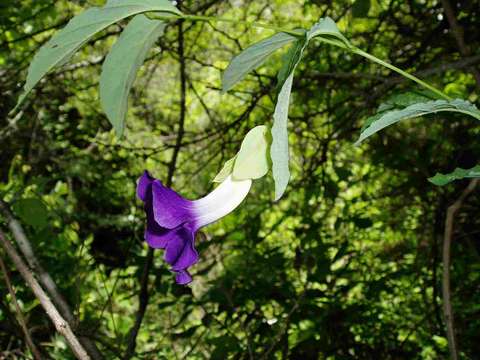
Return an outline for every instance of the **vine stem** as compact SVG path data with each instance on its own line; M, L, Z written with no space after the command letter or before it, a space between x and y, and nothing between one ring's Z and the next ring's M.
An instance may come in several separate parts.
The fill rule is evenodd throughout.
M147 13L147 17L154 19L164 20L181 19L189 21L219 22L223 22L227 23L248 25L247 26L260 28L272 30L279 32L283 32L295 36L299 36L303 35L303 32L292 30L258 22L251 22L243 20L239 20L227 18L219 18L207 16L191 15L184 14L182 15L173 15L169 14L168 16L155 15L154 13Z
M373 55L354 46L348 45L334 39L330 39L325 37L318 37L319 40L325 43L339 47L352 53L363 57L373 62L389 69L431 91L443 99L450 101L453 99L440 90L411 74L383 60L378 58ZM178 15L160 16L150 13L147 16L153 19L169 20L174 19L181 19L191 21L222 22L247 25L247 26L261 28L289 34L298 37L304 35L304 31L297 31L258 22L253 22L228 18L220 18L207 16L187 15L188 14Z
M385 67L417 83L423 87L433 92L444 99L449 101L453 99L445 94L445 93L424 81L405 71L368 53L356 47L347 48L353 53L361 56L369 60Z

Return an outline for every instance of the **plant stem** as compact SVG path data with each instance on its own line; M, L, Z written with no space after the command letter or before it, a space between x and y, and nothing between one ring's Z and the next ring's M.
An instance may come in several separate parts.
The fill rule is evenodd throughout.
M361 56L371 61L381 65L400 74L401 75L415 82L425 88L433 92L441 97L449 101L453 99L440 90L422 80L407 72L370 54L356 47L352 47L348 49L353 53Z
M431 91L445 100L451 101L452 98L433 86L411 74L389 63L378 58L373 55L362 50L354 46L346 46L343 42L330 39L326 37L318 37L319 40L325 43L339 47L361 56L371 61L389 69L407 78L425 88ZM165 20L174 18L193 21L222 22L237 24L243 24L248 26L272 30L279 32L283 32L297 37L304 35L303 31L297 31L258 22L252 22L227 18L212 17L208 16L186 15L177 15L166 17L157 16L153 14L149 14L148 16L153 19L160 19Z

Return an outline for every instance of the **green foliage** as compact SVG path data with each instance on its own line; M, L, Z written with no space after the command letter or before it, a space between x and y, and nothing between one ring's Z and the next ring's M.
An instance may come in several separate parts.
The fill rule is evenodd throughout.
M312 27L308 32L307 36L309 40L314 39L312 38L319 37L332 38L340 41L346 46L350 46L350 42L339 30L336 23L329 17L320 19L316 24L315 23Z
M278 75L278 81L279 91L273 117L272 136L272 141L270 154L272 162L272 172L275 184L275 194L274 199L279 200L284 193L288 184L290 176L289 163L288 122L288 116L290 97L293 81L294 71L300 60L304 49L308 41L306 37L299 40L294 44L285 58L283 66Z
M467 101L459 99L456 99L451 101L443 100L435 100L421 103L417 102L400 110L387 110L367 120L365 125L361 132L359 139L354 143L357 145L372 135L385 128L400 121L410 119L440 112L457 112L469 115L479 120L480 120L480 112L476 106Z
M105 6L101 8L91 8L75 17L67 24L65 28L55 34L36 54L29 67L26 83L25 82L23 93L18 101L17 106L21 104L26 97L36 85L45 75L56 67L63 65L70 59L73 54L93 36L110 25L130 16L144 12L153 11L177 14L181 13L167 0L148 0L144 1L136 0L109 0Z
M42 201L36 198L27 198L18 200L14 205L13 209L16 215L25 223L32 226L37 229L40 230L46 227L48 223L48 211L46 207Z
M138 70L143 63L148 51L159 37L163 34L166 24L158 20L151 20L143 15L137 15L132 19L108 54L103 64L100 80L99 94L103 110L112 124L118 136L122 136L125 124L125 120L128 104L128 97Z
M428 179L430 182L438 186L443 186L448 184L455 180L467 178L476 178L480 177L480 164L469 169L457 168L450 173L446 174L437 173L435 176Z
M259 42L251 45L233 58L224 72L222 82L222 88L223 92L226 92L233 88L237 83L244 79L247 74L262 65L275 51L292 42L297 38L287 33L277 33L272 36L262 40Z
M353 5L352 8L352 15L357 18L362 18L367 17L371 6L371 0L356 0Z
M351 143L363 120L380 108L382 112L401 110L417 102L425 103L439 98L409 88L411 84L388 70L368 62L331 42L346 46L339 38L329 35L310 42L295 73L288 128L290 187L279 203L271 203L272 179L254 182L250 195L234 213L200 231L195 242L201 260L191 269L195 281L186 288L174 284L162 250L156 250L148 281L148 306L138 334L134 359L399 359L428 360L449 358L442 306L442 248L446 209L460 196L466 181L443 187L433 186L424 178L440 169L469 168L480 162L479 124L461 113L437 112L434 121L408 121L355 148ZM6 116L15 103L15 90L26 75L26 68L37 48L85 6L102 6L105 1L25 0L0 3L0 114L0 164L0 196L12 206L44 268L50 273L76 315L75 331L93 337L105 360L124 358L128 336L138 315L140 287L147 251L144 238L145 213L135 194L136 181L145 168L165 182L172 171L172 187L192 199L202 197L214 187L210 180L223 161L236 154L249 130L260 124L271 125L283 49L272 54L263 69L222 95L219 78L228 61L247 44L254 44L273 33L269 30L232 22L184 22L180 28L174 19L151 49L154 56L140 67L129 99L128 134L122 139L115 137L98 101L99 64L128 22L128 18L93 37L65 67L57 68L16 118ZM463 59L445 20L438 20L441 9L436 2L371 2L368 18L352 18L352 1L306 1L261 0L249 2L182 1L184 13L258 22L291 29L313 25L320 15L332 17L352 43L422 78L448 93L478 104L478 89L468 67L479 65L475 55ZM451 293L461 360L474 359L480 352L478 290L480 275L478 228L479 189L468 197L457 214L452 248ZM72 353L10 261L5 259L28 329L45 358L73 359ZM0 358L31 357L16 318L16 313L0 273ZM479 0L456 7L470 49L478 49ZM23 215L16 207L28 198L43 203L47 221L37 226L28 223L40 213ZM181 53L178 38L183 28L186 101L182 107ZM178 138L182 108L185 114L183 138ZM0 215L1 229L14 242ZM226 165L228 175L233 171L234 158ZM175 165L171 164L177 142L179 147Z

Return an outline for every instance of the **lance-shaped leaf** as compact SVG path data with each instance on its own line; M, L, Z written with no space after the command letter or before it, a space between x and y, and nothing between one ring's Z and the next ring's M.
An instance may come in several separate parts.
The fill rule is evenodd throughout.
M69 60L74 53L94 35L110 25L130 16L150 11L166 13L164 15L175 14L179 15L182 13L167 0L109 0L105 6L101 8L95 7L87 10L75 17L61 30L54 35L35 55L29 67L26 82L24 86L24 90L17 104L17 108L22 103L25 98L41 79L43 77L54 68L63 64Z
M250 46L233 58L224 73L222 82L223 86L223 92L226 92L235 86L239 82L244 79L247 74L257 68L265 62L272 53L284 46L294 41L296 37L286 33L278 33L272 36Z
M456 168L453 172L446 174L437 173L435 176L428 179L430 182L438 186L443 186L451 182L459 179L468 178L480 178L480 165L477 165L469 169Z
M480 112L475 105L460 99L456 99L452 101L442 100L429 101L421 103L417 103L400 110L393 110L384 112L384 113L375 115L372 119L367 120L368 125L362 129L360 136L355 145L357 145L364 140L372 135L385 128L402 120L410 119L433 113L442 112L457 112L469 115L479 120L480 120Z
M294 71L301 59L304 50L308 42L307 35L299 39L292 47L287 55L283 66L279 73L279 82L280 90L278 94L277 101L273 117L273 124L271 132L272 136L272 141L270 153L272 162L272 170L275 186L275 201L279 200L285 191L290 178L289 161L288 128L287 130L289 104L293 81Z
M233 169L232 178L236 180L257 179L262 177L269 171L268 149L269 145L268 132L268 128L263 125L251 129L246 135L241 145L239 153L237 154Z
M332 37L337 39L347 46L350 46L350 42L339 30L334 20L329 17L324 17L326 18L322 18L308 31L307 36L309 40L315 37Z
M235 162L237 156L235 156L227 161L224 165L220 172L219 172L213 180L213 182L221 183L222 182L229 176L232 174Z
M141 14L134 17L125 29L107 56L102 67L102 73L100 79L100 100L103 109L119 137L123 134L125 120L128 104L128 96L135 79L138 69L143 63L147 53L157 39L163 34L166 24L161 21L148 19L145 15Z

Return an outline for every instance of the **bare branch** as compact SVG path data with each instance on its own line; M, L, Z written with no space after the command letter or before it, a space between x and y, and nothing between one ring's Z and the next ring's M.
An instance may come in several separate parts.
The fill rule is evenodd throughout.
M0 258L0 267L4 275L5 281L15 307L19 323L24 333L25 339L27 345L30 349L35 359L39 360L43 359L42 358L41 354L34 343L30 335L30 333L17 300L16 296L9 277L8 271L1 257Z
M34 271L40 282L52 299L57 308L73 329L76 325L76 319L67 302L58 289L50 274L46 271L44 269L34 253L33 248L24 231L20 223L15 218L11 212L7 203L0 199L0 210L4 215L6 217L8 226L11 231L16 242L21 252L24 256L30 268ZM96 344L87 337L81 336L80 340L83 345L88 351L89 355L95 360L101 360L103 357L96 346Z
M34 277L31 271L27 266L10 242L6 238L0 230L0 242L3 247L28 285L29 286L52 321L57 331L65 337L69 346L76 357L81 360L91 359L73 332L68 322L64 319L48 296Z

